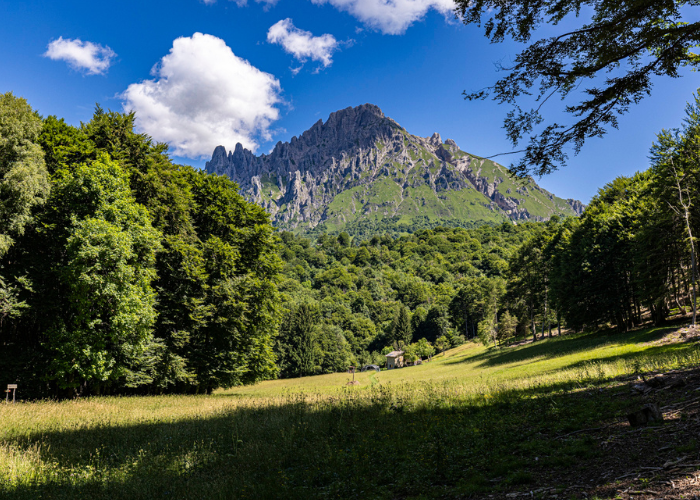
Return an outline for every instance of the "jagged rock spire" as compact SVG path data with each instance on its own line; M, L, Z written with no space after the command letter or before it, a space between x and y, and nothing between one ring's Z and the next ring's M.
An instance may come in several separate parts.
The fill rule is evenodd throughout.
M333 221L334 227L366 216L441 217L451 220L467 217L490 218L494 220L515 219L543 219L552 214L574 214L583 211L580 202L561 200L541 189L531 179L519 186L510 181L506 169L487 160L475 158L460 150L455 141L448 139L444 142L437 131L430 138L421 138L410 134L372 103L332 112L326 121L319 120L311 128L287 142L279 142L269 154L256 155L238 143L228 155L224 146L218 146L206 166L207 172L227 175L238 183L244 196L268 209L278 227L293 228L305 224L311 227L326 221ZM465 200L451 202L443 192L461 192L457 198ZM525 199L535 199L526 209L523 205ZM416 199L416 193L422 193L423 198Z

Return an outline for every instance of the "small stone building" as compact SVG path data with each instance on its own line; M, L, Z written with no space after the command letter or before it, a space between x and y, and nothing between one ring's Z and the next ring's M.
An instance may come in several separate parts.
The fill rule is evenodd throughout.
M404 366L404 352L399 350L400 351L393 351L387 354L386 353L387 363L387 369L399 368Z

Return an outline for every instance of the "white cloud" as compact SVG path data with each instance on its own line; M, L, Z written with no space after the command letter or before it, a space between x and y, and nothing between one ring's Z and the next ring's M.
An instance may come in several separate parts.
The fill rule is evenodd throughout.
M136 123L139 129L161 142L169 142L173 155L191 158L207 158L218 144L231 149L239 142L253 151L259 147L256 138L271 139L269 127L280 115L275 105L281 102L279 81L275 77L256 68L247 61L236 56L223 40L211 35L196 33L191 37L182 37L175 40L170 51L152 71L153 79L131 84L121 96L125 100L124 109L136 112Z
M366 25L385 34L403 34L412 23L423 18L431 8L446 16L454 10L455 6L454 0L310 0L314 3L320 5L328 3L340 10L348 12Z
M287 18L278 22L270 27L267 36L267 42L281 45L287 53L292 55L303 64L309 59L322 63L324 68L332 64L332 55L338 46L338 42L330 33L315 37L311 32L305 31L295 27L291 19ZM295 74L302 68L300 67L293 70Z
M60 36L58 39L51 42L47 45L47 50L43 55L53 60L62 60L66 62L73 68L91 75L104 74L110 66L112 59L117 55L111 48L90 42L84 42L79 39L64 39Z

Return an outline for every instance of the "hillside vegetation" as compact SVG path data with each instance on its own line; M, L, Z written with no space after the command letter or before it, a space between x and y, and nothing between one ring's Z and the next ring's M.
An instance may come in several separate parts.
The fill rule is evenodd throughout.
M54 117L41 118L25 101L7 93L0 100L0 169L5 181L0 214L0 383L18 384L21 403L0 407L0 495L12 498L201 498L203 490L208 498L415 498L508 495L617 498L622 493L683 498L697 479L683 476L698 456L700 363L695 325L697 276L695 235L700 219L694 200L700 196L700 100L689 106L683 129L659 134L650 169L603 187L580 217L551 217L547 222L506 222L465 227L435 227L428 216L425 228L376 234L384 222L367 217L355 235L276 231L264 209L244 199L231 179L172 163L165 146L133 131L134 115L96 110L91 121L75 128ZM401 370L359 373L351 386L348 365L383 364L390 350L402 350L407 362L422 358L426 363ZM624 416L646 403L657 403L669 424L629 430ZM451 165L446 144L431 137L437 156ZM426 173L433 182L450 179L450 172L434 170ZM382 122L389 132L401 134L392 122Z
M700 363L700 351L695 343L663 342L675 329L654 329L623 333L578 334L505 349L487 348L470 343L436 357L426 365L396 370L355 374L361 384L349 387L350 374L333 374L265 382L252 387L219 391L210 396L99 397L70 401L0 405L0 496L7 498L201 498L204 491L208 498L477 498L535 491L537 497L583 498L583 494L613 499L618 491L660 488L657 471L667 460L700 458L695 430L686 426L693 413L693 388L700 383L687 369ZM663 404L681 403L684 413L666 410L667 426L631 435L624 415L651 398ZM679 390L631 394L627 380L673 369L686 377L688 385ZM682 494L686 482L681 471L662 480L673 479ZM666 451L658 451L657 430L665 433Z
M15 182L30 162L35 180L26 185L8 183L8 203L0 208L2 231L0 298L1 383L20 383L24 397L67 397L114 394L201 393L265 380L345 371L349 365L383 364L387 351L402 350L407 361L422 359L477 338L484 344L503 346L531 337L533 341L562 332L613 328L624 331L647 324L658 325L694 309L697 277L694 233L700 219L692 201L698 197L697 137L700 124L697 102L689 107L685 127L676 133L663 132L652 150L653 168L629 178L619 178L601 189L581 217L552 217L546 222L506 222L475 227L417 229L407 234L319 233L312 237L275 230L263 208L244 199L231 179L172 163L165 146L133 131L134 116L96 109L92 120L75 128L54 117L40 118L25 101L6 93L0 107L10 124L4 166ZM452 143L405 137L399 126L371 107L337 115L294 143L296 148L308 148L313 137L349 140L338 131L358 126L374 148L377 130L401 136L401 151L411 158L411 146L430 146L442 161L456 168L463 157ZM458 182L448 171L434 171L431 183ZM511 181L491 178L476 182L489 190ZM481 173L487 162L473 158L468 162ZM369 187L380 192L387 183L377 178ZM362 231L380 228L367 216Z
M470 230L447 228L424 230L397 239L386 235L352 241L346 232L337 237L321 235L315 242L288 232L281 233L279 252L283 265L279 286L283 319L276 347L282 377L344 371L349 365L384 364L383 353L395 347L408 348L422 339L443 349L456 346L477 335L477 325L488 313L488 295L495 288L503 288L507 277L508 262L518 247L536 232L537 226L531 223L515 226L509 223L497 227L485 226Z
M74 397L78 395L136 391L210 392L217 387L251 382L276 376L277 370L271 347L277 327L277 276L279 265L270 217L260 207L244 201L232 180L171 163L166 147L134 131L134 115L107 112L98 107L90 121L76 128L53 116L43 119L23 100L8 93L0 96L0 164L5 174L0 206L1 263L0 290L0 383L19 383L27 397Z

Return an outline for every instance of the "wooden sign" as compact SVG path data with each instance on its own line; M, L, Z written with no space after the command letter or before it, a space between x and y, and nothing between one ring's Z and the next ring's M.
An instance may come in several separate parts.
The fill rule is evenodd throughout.
M13 398L12 402L14 403L15 401L15 396L17 388L17 384L9 384L7 385L6 396L6 402L8 402L9 398L9 393L12 392Z

